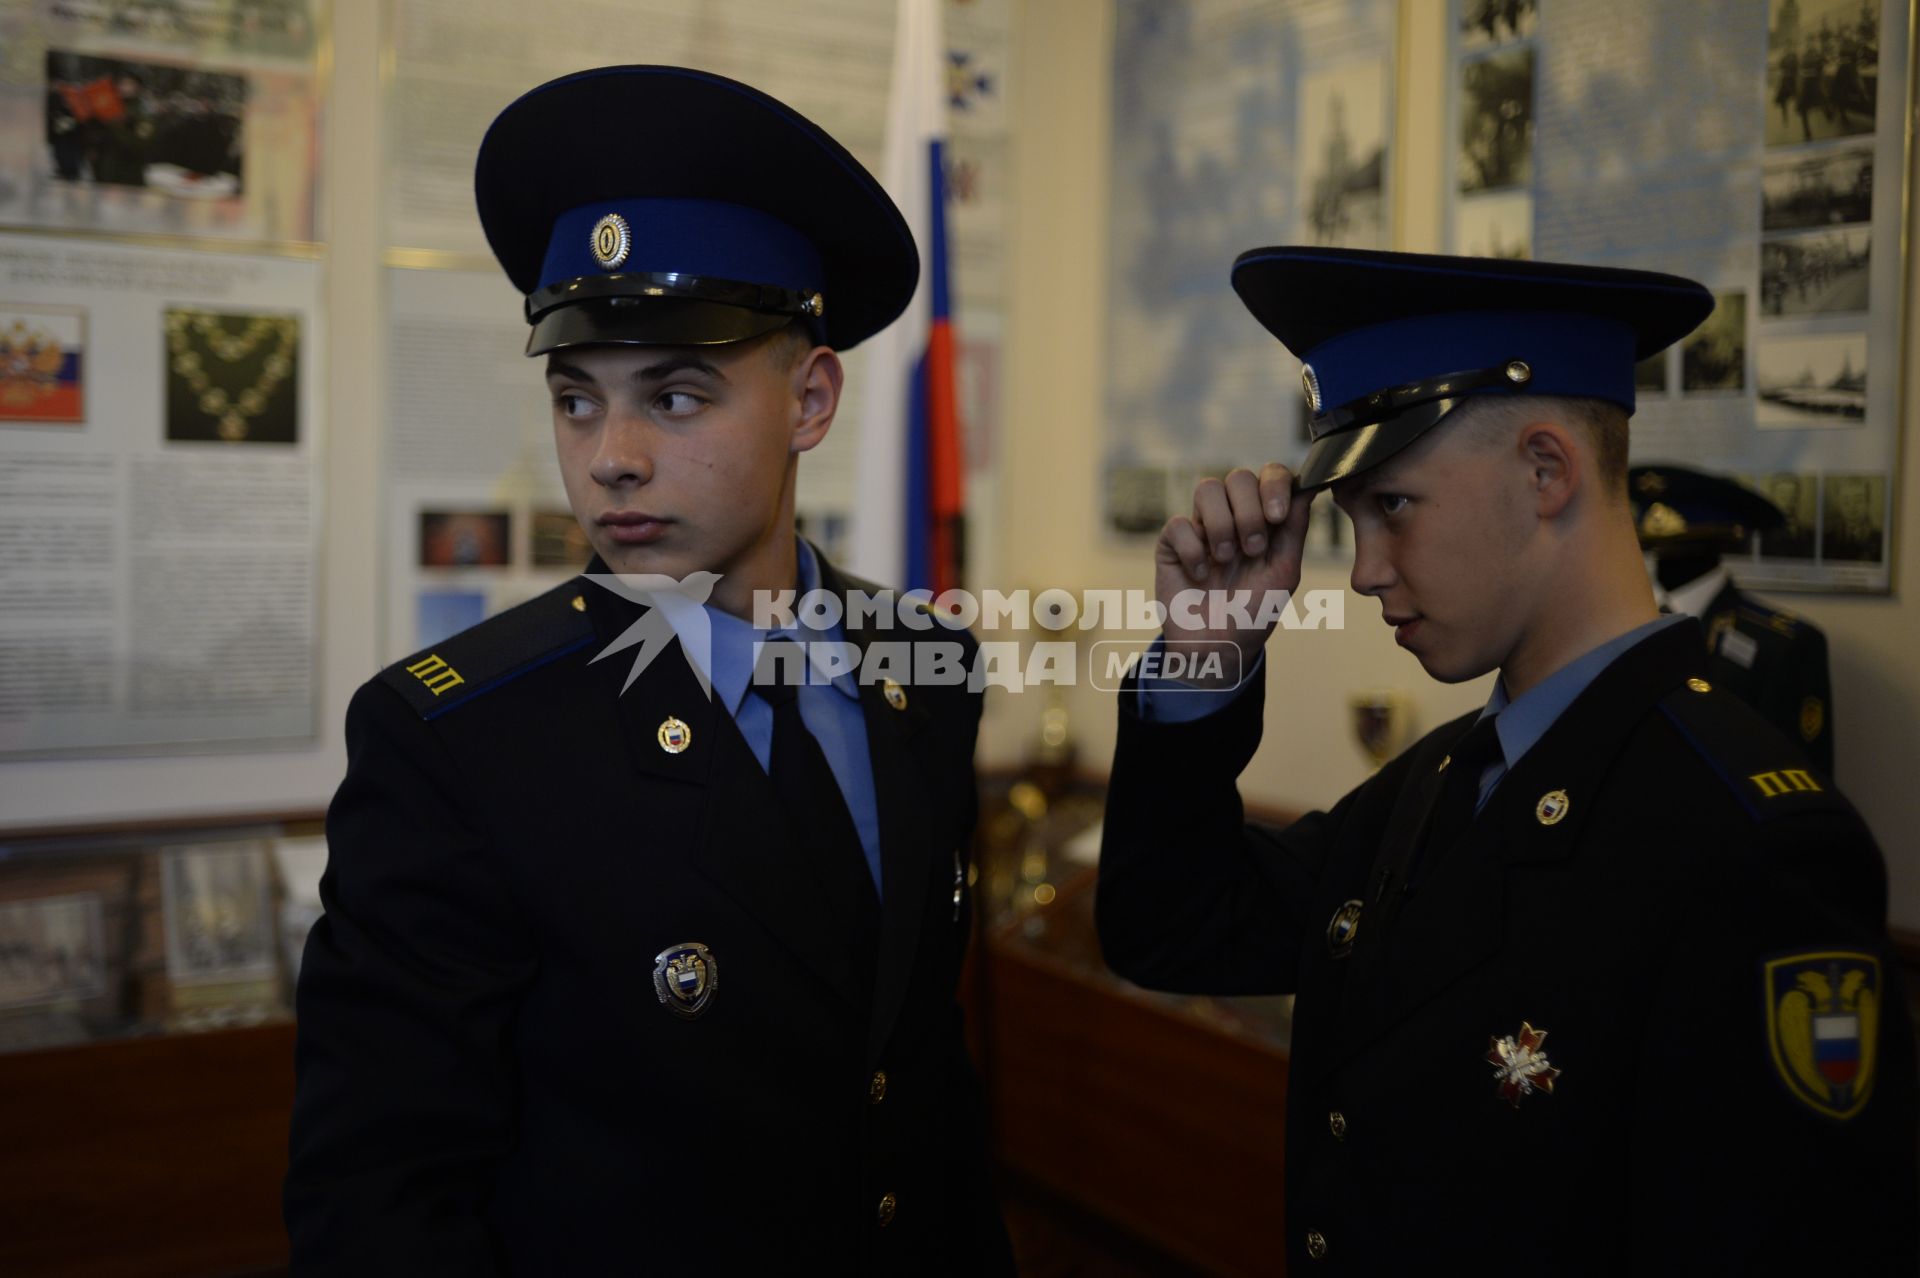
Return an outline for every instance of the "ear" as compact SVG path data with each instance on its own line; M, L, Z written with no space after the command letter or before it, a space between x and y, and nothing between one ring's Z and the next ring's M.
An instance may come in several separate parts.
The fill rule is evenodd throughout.
M1521 456L1528 470L1536 514L1543 519L1557 518L1572 501L1583 479L1587 460L1581 443L1570 429L1555 421L1545 420L1528 424L1520 436Z
M797 411L791 438L791 451L798 453L811 450L826 438L836 413L844 381L844 369L836 353L828 347L816 346L795 364L792 374L792 383Z

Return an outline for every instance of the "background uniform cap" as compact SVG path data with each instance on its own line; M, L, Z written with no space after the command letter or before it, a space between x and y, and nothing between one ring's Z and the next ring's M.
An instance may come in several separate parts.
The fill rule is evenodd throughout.
M1313 442L1299 472L1300 487L1312 490L1373 467L1410 444L1472 395L1501 393L1605 399L1632 413L1634 364L1682 338L1713 310L1712 294L1695 281L1659 273L1555 263L1307 247L1281 246L1249 250L1235 259L1231 283L1251 313L1303 363Z
M846 350L894 320L912 299L920 258L908 226L882 187L839 143L796 111L751 87L710 73L669 66L621 66L579 72L535 88L501 111L481 144L475 171L476 204L490 247L515 286L528 296L529 354L585 343L712 344L744 340L802 318L827 345Z
M1744 548L1750 533L1774 529L1785 522L1784 514L1772 501L1732 480L1684 467L1664 464L1651 464L1631 467L1627 486L1642 547L1657 554Z

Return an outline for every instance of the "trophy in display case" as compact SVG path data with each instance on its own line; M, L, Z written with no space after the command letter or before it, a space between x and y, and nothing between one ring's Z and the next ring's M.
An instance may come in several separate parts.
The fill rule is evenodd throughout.
M1410 711L1405 693L1397 689L1372 689L1353 692L1349 697L1352 732L1375 771L1396 755L1406 742L1411 722Z

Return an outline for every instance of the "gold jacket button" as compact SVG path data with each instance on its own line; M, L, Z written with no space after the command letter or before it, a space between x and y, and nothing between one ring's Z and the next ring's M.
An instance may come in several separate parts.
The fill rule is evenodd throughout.
M886 1072L882 1070L875 1072L870 1081L868 1097L871 1105L878 1105L885 1099L888 1083Z
M1328 1119L1330 1132L1336 1140L1344 1140L1347 1130L1347 1121L1342 1113L1338 1110L1329 1112Z
M1327 1240L1319 1231L1308 1231L1306 1238L1307 1251L1310 1258L1317 1261L1325 1257L1327 1250Z
M885 1228L894 1218L897 1207L897 1200L895 1195L887 1192L879 1201L876 1215L879 1226Z

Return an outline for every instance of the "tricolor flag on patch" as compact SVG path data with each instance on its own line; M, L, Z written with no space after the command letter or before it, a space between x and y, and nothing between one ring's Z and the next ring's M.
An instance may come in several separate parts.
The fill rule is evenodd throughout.
M1816 1110L1835 1118L1850 1118L1864 1108L1872 1092L1881 988L1880 961L1867 953L1830 951L1794 954L1766 964L1766 1009L1770 1048L1779 1077L1793 1095Z
M77 309L0 304L0 421L75 423L85 421L82 368L86 312Z

